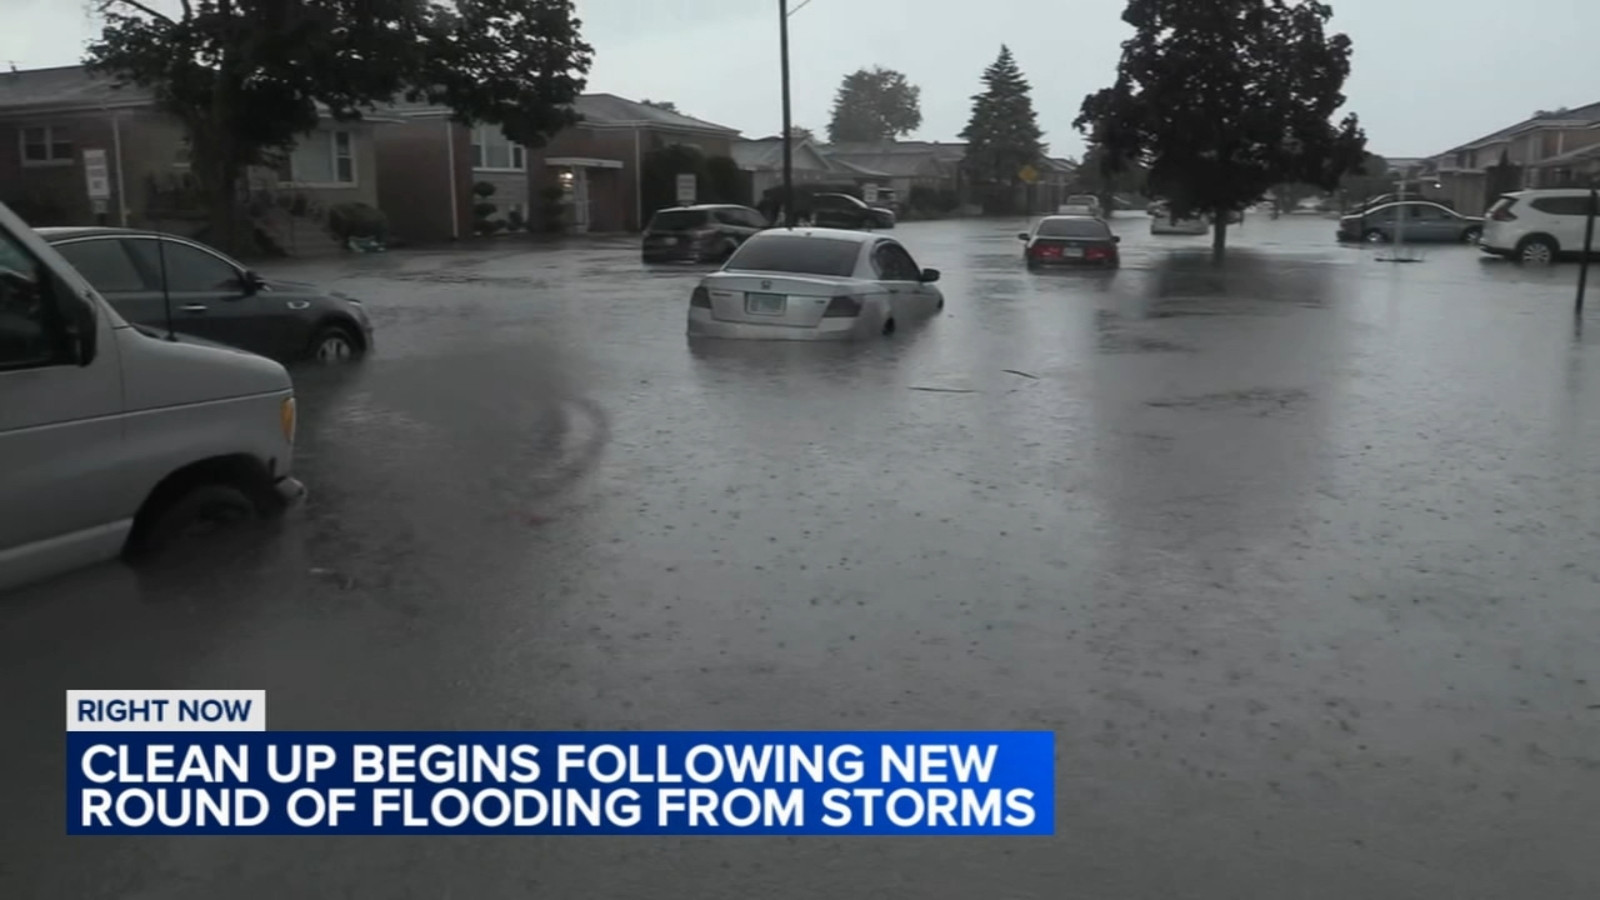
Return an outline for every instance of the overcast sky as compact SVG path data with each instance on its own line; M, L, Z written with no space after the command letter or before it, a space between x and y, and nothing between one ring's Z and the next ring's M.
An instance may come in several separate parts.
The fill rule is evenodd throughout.
M1354 71L1345 91L1368 132L1370 149L1386 156L1420 156L1438 153L1526 117L1538 109L1600 101L1600 2L1590 0L1333 0L1335 29L1351 34L1355 45ZM1035 107L1053 155L1078 155L1083 141L1070 125L1085 94L1110 82L1127 28L1120 20L1121 0L812 0L791 17L794 120L822 134L840 77L854 69L878 64L900 70L922 89L923 126L915 137L952 141L965 124L981 72L1006 42L1033 85ZM776 0L577 0L586 37L597 51L588 89L675 102L686 113L742 130L752 138L778 132L781 121ZM0 0L7 27L0 34L0 59L23 68L74 64L95 27L81 0Z

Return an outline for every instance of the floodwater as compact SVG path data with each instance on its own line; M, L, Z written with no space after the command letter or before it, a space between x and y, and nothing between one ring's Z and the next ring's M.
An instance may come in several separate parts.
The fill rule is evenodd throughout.
M0 671L7 727L0 897L625 897L1574 897L1594 892L1600 772L1600 321L1574 328L1572 265L1536 271L1485 260L1471 247L1420 247L1414 264L1378 262L1388 248L1337 248L1325 218L1250 219L1234 233L1225 270L1206 265L1207 237L1150 237L1140 215L1119 220L1125 265L1118 273L1026 273L1015 221L907 223L894 231L921 264L943 270L945 314L883 340L841 346L687 341L683 316L698 269L643 269L630 241L389 254L281 266L271 274L319 281L370 303L379 352L356 368L297 370L304 419L298 468L311 500L281 523L168 571L138 574L109 565L0 597ZM1048 839L65 839L61 691L83 688L263 687L273 729L1052 729L1058 737L1057 836Z

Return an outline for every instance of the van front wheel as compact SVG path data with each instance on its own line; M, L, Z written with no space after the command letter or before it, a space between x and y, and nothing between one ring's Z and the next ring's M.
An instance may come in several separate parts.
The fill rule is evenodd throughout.
M194 486L160 510L131 537L128 550L131 558L142 562L153 561L165 556L179 546L204 540L215 535L236 530L260 519L263 511L253 499L238 487L219 483L208 483Z

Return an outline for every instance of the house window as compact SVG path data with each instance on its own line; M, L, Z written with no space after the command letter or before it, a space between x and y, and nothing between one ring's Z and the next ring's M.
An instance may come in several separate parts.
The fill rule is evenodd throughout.
M472 163L474 169L520 171L525 170L525 151L522 145L511 142L498 127L481 126L473 130L472 141Z
M303 185L354 185L357 175L353 151L353 136L349 130L315 131L305 136L290 154L286 172L280 171L280 180Z
M73 143L63 131L53 127L26 127L21 130L22 158L24 165L58 165L72 162L75 156Z

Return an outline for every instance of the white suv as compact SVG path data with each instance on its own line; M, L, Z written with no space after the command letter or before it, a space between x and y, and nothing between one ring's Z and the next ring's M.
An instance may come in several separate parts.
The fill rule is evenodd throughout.
M1565 254L1582 253L1590 191L1586 189L1533 189L1503 194L1487 213L1479 246L1484 252L1513 259L1522 263L1546 264ZM1600 246L1600 236L1596 236L1596 244Z

